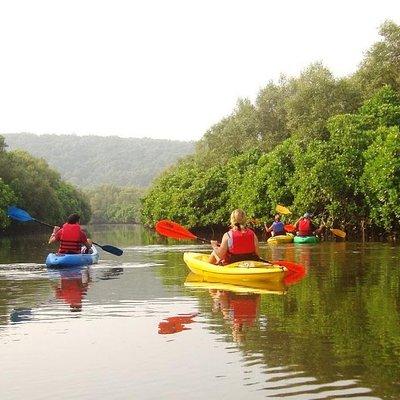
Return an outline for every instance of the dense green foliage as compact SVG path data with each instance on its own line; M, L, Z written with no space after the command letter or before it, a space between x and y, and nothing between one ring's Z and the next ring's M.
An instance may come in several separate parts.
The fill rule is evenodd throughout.
M143 190L132 187L117 187L113 185L103 185L86 191L93 213L91 223L136 223L140 221L140 198L143 194Z
M71 185L63 181L58 173L50 168L44 160L36 158L24 151L18 150L6 152L4 138L0 137L0 227L5 228L10 222L5 213L6 208L11 204L16 204L25 209L36 218L54 224L59 224L63 222L67 216L73 212L80 212L83 223L90 221L91 213L89 203L86 197L79 191Z
M254 105L247 99L240 100L232 114L209 129L197 145L195 154L167 170L156 181L143 200L142 221L150 226L162 218L170 218L193 228L226 224L231 210L238 207L244 208L252 218L270 220L277 203L288 205L297 216L308 210L316 215L316 219L329 225L357 231L366 226L380 233L399 229L400 207L399 195L400 191L399 133L400 123L400 27L389 21L381 26L382 41L372 46L356 73L351 77L336 79L321 63L313 64L297 78L282 77L278 83L271 82L260 92Z
M73 135L36 135L24 133L18 134L3 134L10 149L22 149L37 157L45 159L51 167L59 171L63 179L79 187L93 187L104 184L108 184L120 186L128 186L147 187L155 176L166 167L175 163L177 159L193 152L194 144L190 142L163 140L130 138L87 136L80 137Z

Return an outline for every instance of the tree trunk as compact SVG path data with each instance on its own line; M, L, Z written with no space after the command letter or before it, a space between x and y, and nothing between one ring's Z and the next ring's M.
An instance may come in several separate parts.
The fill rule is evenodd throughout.
M363 218L361 221L362 240L363 244L365 241L365 221Z

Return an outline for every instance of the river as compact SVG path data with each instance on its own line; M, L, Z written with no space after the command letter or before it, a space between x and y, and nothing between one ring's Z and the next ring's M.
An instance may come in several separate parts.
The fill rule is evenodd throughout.
M268 259L284 259L303 263L309 272L301 281L288 285L276 285L259 290L240 290L227 286L213 286L197 283L181 259L184 251L208 252L211 247L193 242L178 242L162 238L138 226L89 226L90 235L100 244L111 244L124 250L123 256L117 257L101 251L99 264L74 271L49 271L44 264L45 255L54 247L47 244L47 233L0 239L0 398L5 400L38 399L231 399L400 399L400 393L400 266L399 247L384 243L325 242L315 245L282 245L273 247L261 242L262 255Z

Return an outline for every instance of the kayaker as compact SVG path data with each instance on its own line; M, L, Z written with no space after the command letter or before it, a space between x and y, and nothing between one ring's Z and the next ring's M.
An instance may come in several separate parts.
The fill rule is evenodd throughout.
M305 237L308 236L313 236L318 235L323 227L317 228L312 221L312 214L308 212L306 212L303 216L296 221L295 226L297 232L297 236Z
M272 233L272 236L286 235L286 233L283 222L280 221L281 217L279 213L276 213L274 217L274 221L270 227L265 227L267 233Z
M254 232L250 228L246 227L246 215L244 211L240 209L237 209L232 212L230 219L231 225L231 229L224 234L220 246L218 246L218 242L213 240L211 243L213 249L208 262L215 264L227 264L239 261L248 260L259 260L259 247L258 240Z
M66 223L64 223L63 227L55 226L51 235L49 239L49 244L59 241L60 245L58 253L77 254L82 252L82 246L85 246L85 252L89 252L92 245L92 240L88 239L86 233L82 229L79 223L80 219L80 215L76 213L69 215Z

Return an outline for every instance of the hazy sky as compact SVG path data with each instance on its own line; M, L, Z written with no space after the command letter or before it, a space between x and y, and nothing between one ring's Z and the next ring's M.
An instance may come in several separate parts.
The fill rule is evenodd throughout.
M228 0L105 0L1 0L0 5L0 132L65 133L111 135L196 140L213 124L232 111L239 96L254 99L260 89L270 80L276 80L281 73L297 75L312 62L321 61L338 77L355 71L364 53L378 38L378 26L388 18L400 24L400 0L383 0L368 2L345 0L242 1Z

